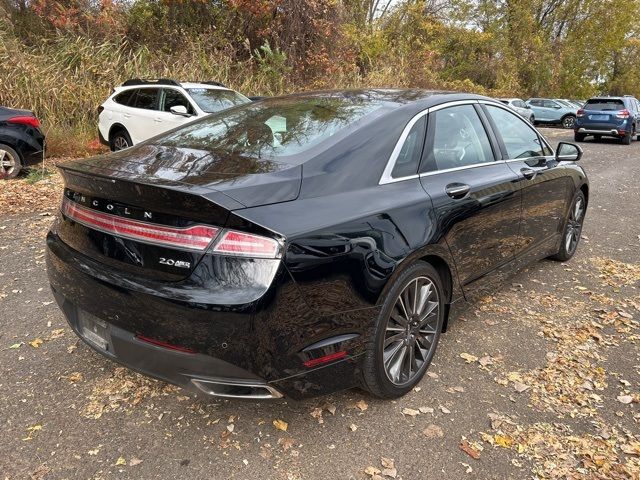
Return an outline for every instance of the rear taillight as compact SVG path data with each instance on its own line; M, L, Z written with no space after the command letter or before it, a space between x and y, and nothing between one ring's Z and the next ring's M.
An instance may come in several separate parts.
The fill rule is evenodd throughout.
M204 251L218 234L221 229L204 225L198 225L185 228L178 228L154 224L123 218L117 216L96 211L79 205L63 197L62 213L72 220L91 228L107 233L142 242L180 249Z
M25 125L30 126L34 128L40 128L40 123L37 117L33 116L15 116L7 120L8 123Z
M585 115L585 110L583 109L579 109L577 112L577 117L584 117Z
M623 110L618 111L616 115L617 118L621 118L625 119L630 117L630 113L627 109L623 109Z
M225 230L213 248L213 252L222 254L242 256L258 258L278 258L280 251L280 244L275 239L253 234L231 230Z

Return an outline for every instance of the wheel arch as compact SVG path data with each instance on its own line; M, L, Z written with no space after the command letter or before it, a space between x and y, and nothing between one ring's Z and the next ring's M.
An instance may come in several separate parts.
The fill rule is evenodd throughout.
M588 207L589 201L589 187L587 183L583 183L579 188L579 190L581 190L585 197L586 204Z
M110 127L107 140L110 141L112 136L115 132L123 130L124 131L128 134L129 134L128 130L127 129L123 124L116 122Z

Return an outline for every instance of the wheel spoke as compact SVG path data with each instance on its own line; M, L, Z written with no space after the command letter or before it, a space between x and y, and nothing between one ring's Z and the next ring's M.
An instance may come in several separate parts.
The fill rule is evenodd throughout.
M426 324L429 319L429 317L434 316L437 318L437 313L438 302L429 302L429 304L420 318L419 322L420 322L419 326L421 327Z
M400 314L392 310L391 317L392 319L405 328L408 324L408 319ZM395 306L394 309L395 311Z
M392 378L396 383L400 380L400 376L402 372L402 367L404 363L406 357L407 351L407 346L401 343L401 348L399 349L397 354L395 355L390 363L389 372Z
M385 339L384 344L384 348L388 347L390 345L395 342L402 342L405 336L404 331L403 330L402 333L392 335Z

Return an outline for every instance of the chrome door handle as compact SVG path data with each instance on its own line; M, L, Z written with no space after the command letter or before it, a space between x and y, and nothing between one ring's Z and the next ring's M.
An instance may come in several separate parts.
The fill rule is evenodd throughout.
M536 171L528 168L521 168L520 172L521 172L523 176L527 179L533 179L536 175Z
M471 187L469 185L460 183L451 183L445 187L445 193L452 198L459 199L465 197L469 192Z

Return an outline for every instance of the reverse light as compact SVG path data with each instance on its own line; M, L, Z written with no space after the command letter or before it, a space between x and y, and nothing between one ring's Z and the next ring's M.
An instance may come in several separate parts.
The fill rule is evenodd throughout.
M258 235L232 230L225 230L212 249L214 253L257 258L277 258L280 250L280 244L274 239Z
M96 211L77 204L63 197L62 213L70 219L93 229L137 241L181 249L204 251L218 234L220 229L212 226L198 225L185 228L180 228L148 223L140 221L122 218L117 216Z
M618 111L616 115L617 118L621 118L626 119L630 117L630 114L629 110L625 109Z
M16 116L8 119L7 121L8 123L25 125L30 126L34 128L40 128L40 123L37 117L33 116Z
M308 360L302 363L305 367L310 368L332 362L333 361L345 358L347 355L347 351L339 351L321 357Z
M578 118L579 117L584 117L586 113L584 109L579 109L576 114Z

